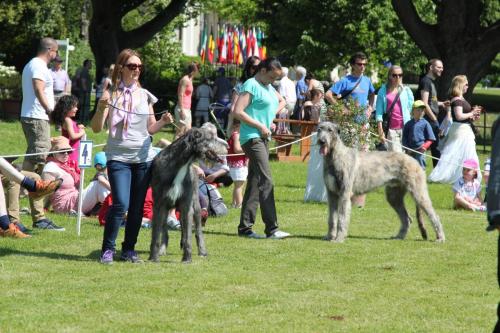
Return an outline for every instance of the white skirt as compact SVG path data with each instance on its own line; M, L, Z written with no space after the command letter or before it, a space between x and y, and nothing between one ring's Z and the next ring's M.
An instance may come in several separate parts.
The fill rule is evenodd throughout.
M470 125L462 123L454 122L451 126L448 133L445 138L441 140L439 146L441 153L441 157L438 163L429 176L428 181L444 183L453 183L462 176L463 162L467 159L473 159L479 162L478 156L476 151L475 136ZM478 170L478 180L481 181L481 172Z
M319 153L319 147L315 144L311 146L310 153L310 158L308 164L307 182L304 197L304 201L319 202L327 202L327 193L323 176L323 157ZM317 133L313 133L315 134L311 137L311 143L316 143L316 139Z
M248 172L248 167L246 166L242 167L238 167L236 168L230 167L230 175L233 181L245 181L247 180Z

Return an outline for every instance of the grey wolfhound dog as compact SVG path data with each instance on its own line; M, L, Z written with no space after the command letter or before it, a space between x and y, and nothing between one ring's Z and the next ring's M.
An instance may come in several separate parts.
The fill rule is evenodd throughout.
M216 136L216 129L209 126L204 126L199 129L193 128L159 153L153 161L152 170L152 190L154 203L152 229L152 236L149 259L153 261L159 261L159 255L165 254L168 243L168 233L167 226L165 221L169 210L176 207L180 210L181 232L181 247L183 251L182 262L190 262L192 253L192 226L194 221L199 256L206 256L207 252L202 231L199 199L198 194L198 176L192 167L192 163L200 158L210 162L221 161L219 156L227 153L227 144Z
M385 186L386 199L400 217L401 227L395 238L402 239L406 237L411 221L404 204L404 196L408 191L416 202L419 227L423 238L427 240L427 235L420 210L424 211L430 219L436 233L437 242L445 242L444 232L438 216L434 210L428 193L425 173L416 161L411 157L403 153L374 151L370 152L361 152L355 149L346 147L340 139L338 125L328 122L319 123L317 142L320 147L320 153L324 159L324 178L328 196L329 211L327 240L338 242L343 242L347 236L351 210L351 196L367 193L378 187Z

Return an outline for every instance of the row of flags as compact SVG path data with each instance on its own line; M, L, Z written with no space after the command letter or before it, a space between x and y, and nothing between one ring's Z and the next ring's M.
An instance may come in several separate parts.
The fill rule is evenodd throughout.
M249 56L257 56L262 59L267 58L267 49L263 44L264 34L259 27L252 27L247 29L233 25L227 24L218 27L216 34L211 30L209 36L207 24L204 28L202 32L200 47L200 54L202 63L206 63L235 64L240 65L244 63Z

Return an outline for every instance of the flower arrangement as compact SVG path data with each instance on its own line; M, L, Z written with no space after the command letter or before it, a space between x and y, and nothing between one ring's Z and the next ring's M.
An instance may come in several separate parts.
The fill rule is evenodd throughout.
M21 76L19 72L17 72L14 66L6 66L0 61L0 100L14 99L18 100L21 99L22 94L21 81Z
M340 128L340 136L343 142L346 146L361 149L370 146L372 142L369 132L368 118L366 114L366 110L364 107L360 107L352 98L348 98L348 99L329 106L325 115L325 120L336 123Z

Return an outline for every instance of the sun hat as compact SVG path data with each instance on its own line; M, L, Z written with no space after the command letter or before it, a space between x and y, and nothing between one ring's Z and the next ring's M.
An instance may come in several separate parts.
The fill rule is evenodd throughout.
M477 161L473 159L466 159L463 163L463 167L465 168L477 170L479 167L479 165Z
M106 155L105 152L102 151L97 153L96 154L94 157L94 167L98 164L99 164L103 167L106 167L107 161Z
M63 150L71 150L72 148L69 144L69 139L63 136L60 136L56 137L52 137L51 140L51 148L50 150L51 152Z
M419 109L420 108L425 108L425 103L421 100L416 100L413 104L413 106L411 107Z

